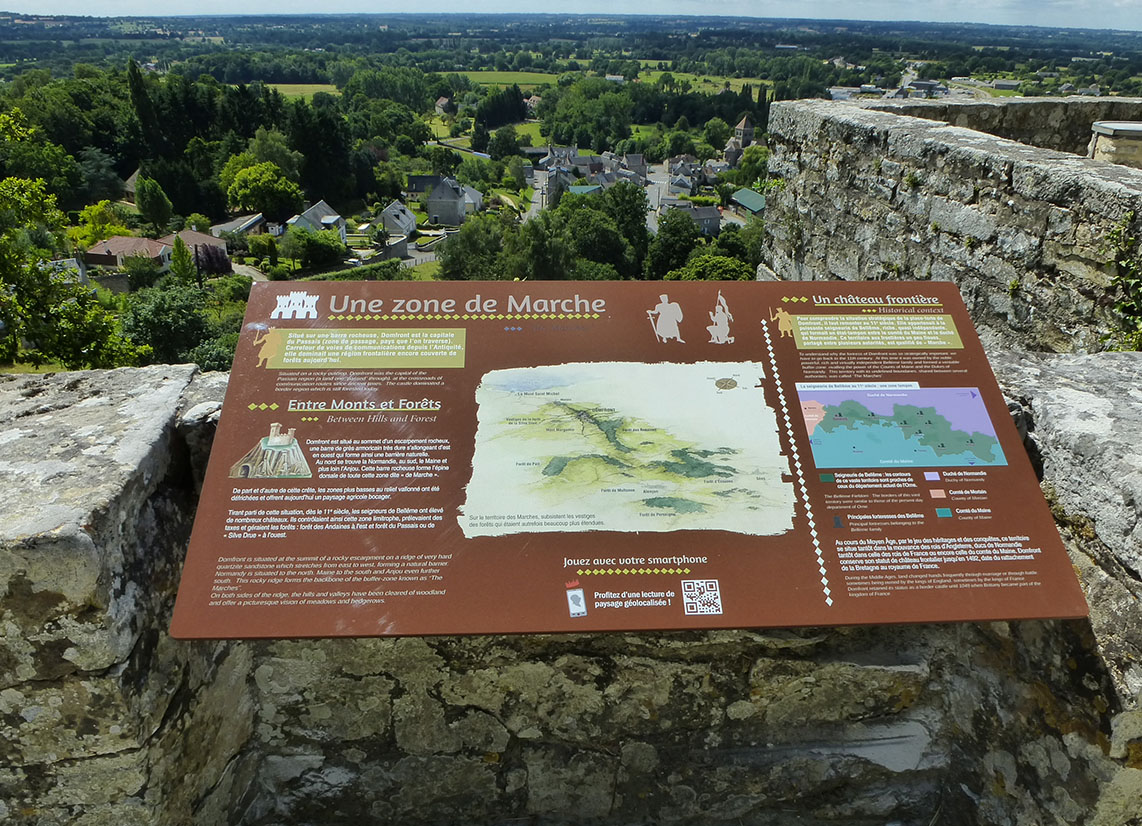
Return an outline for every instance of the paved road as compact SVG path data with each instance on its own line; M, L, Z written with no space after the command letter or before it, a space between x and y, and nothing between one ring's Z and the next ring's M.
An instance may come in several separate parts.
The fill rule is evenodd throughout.
M547 171L536 169L534 173L532 198L528 208L522 217L523 222L535 217L546 203Z
M235 274L242 275L251 278L252 281L260 282L269 281L268 276L254 267L248 265L236 263L232 263L232 268Z
M657 233L658 210L663 199L669 196L669 174L666 164L648 166L647 183L646 191L648 203L647 224L649 230Z

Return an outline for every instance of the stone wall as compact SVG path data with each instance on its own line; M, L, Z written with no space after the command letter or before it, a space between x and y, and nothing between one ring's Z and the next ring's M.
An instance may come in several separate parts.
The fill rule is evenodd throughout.
M1008 140L983 132L895 113L900 110L979 123L985 113L997 121L1019 119L997 104L949 104L916 102L879 111L839 102L795 101L773 104L769 124L770 172L784 183L767 201L765 265L786 280L892 278L955 281L977 323L1028 349L1058 352L1099 351L1115 326L1114 252L1110 239L1115 230L1142 235L1142 171ZM1071 106L1090 117L1098 101L1053 102L1069 114Z
M1109 97L1063 97L1059 98L1003 98L965 102L939 99L925 100L887 100L863 104L869 109L939 121L1038 147L1087 156L1092 135L1091 126L1096 121L1142 121L1142 99Z
M202 643L174 642L166 634L174 591L226 377L178 367L0 378L0 485L9 493L0 500L0 819L12 824L192 824L479 823L900 824L1080 824L1122 826L1135 814L1142 787L1142 616L1138 550L1142 421L1133 381L1141 364L1133 354L1023 359L997 353L1018 419L1043 466L1069 551L1092 604L1092 620L707 632Z

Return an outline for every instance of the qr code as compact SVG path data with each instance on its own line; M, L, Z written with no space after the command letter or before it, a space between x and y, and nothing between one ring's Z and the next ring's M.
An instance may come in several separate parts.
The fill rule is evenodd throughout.
M681 580L684 609L684 613L688 615L714 615L723 613L718 579L708 580Z

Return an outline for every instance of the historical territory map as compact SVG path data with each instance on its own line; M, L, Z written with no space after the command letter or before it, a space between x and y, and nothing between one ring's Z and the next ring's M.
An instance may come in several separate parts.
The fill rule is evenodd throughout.
M763 397L764 366L759 363L700 362L696 364L584 363L494 371L484 376L476 392L478 423L473 471L459 523L466 536L494 536L525 532L721 530L754 535L778 534L791 529L795 504L787 457L782 454L776 416Z
M955 285L932 282L480 282L274 282L253 286L200 501L172 622L176 638L255 638L676 629L1081 617L1087 608L1015 427Z
M855 468L871 466L913 466L946 467L1007 464L978 390L974 388L927 388L899 386L855 385L849 390L818 390L810 383L799 383L797 387L814 461L818 468Z

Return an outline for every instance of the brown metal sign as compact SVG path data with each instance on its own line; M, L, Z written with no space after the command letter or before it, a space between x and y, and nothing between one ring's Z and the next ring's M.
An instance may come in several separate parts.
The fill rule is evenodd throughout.
M820 625L1086 616L1086 604L957 288L945 283L485 282L254 284L189 549L171 630L177 638L361 636Z

